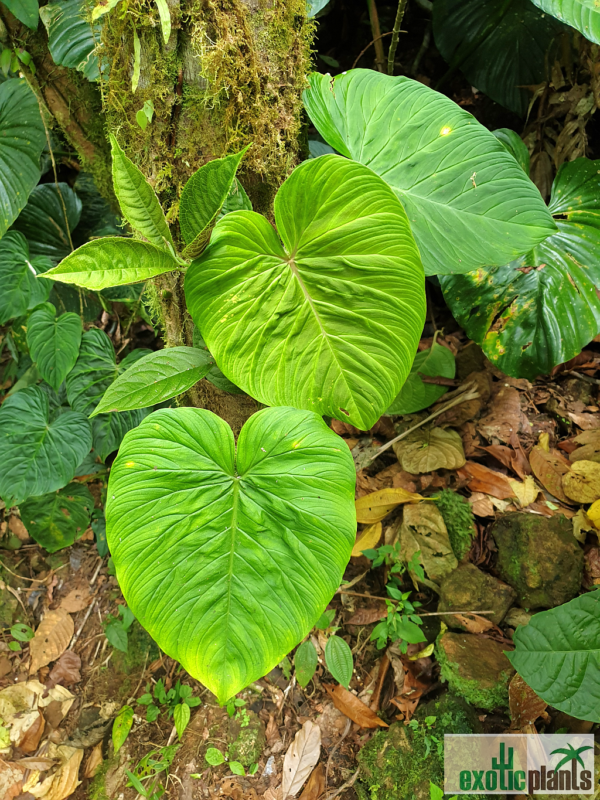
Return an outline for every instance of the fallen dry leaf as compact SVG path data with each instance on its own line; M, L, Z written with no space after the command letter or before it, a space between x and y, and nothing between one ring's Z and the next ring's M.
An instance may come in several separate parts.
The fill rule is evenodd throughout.
M458 613L449 618L454 621L468 632L477 634L482 633L494 627L494 623L490 620L482 616L473 614L460 614ZM453 626L451 622L447 623L452 627Z
M462 467L465 463L465 458L462 440L459 434L455 430L436 427L426 430L420 429L393 445L394 451L403 470L410 473L417 474L428 473L441 468L450 469L456 469Z
M431 658L427 657L411 661L409 654L399 653L393 645L388 651L395 678L396 687L399 694L390 701L399 709L405 722L409 721L416 710L421 696L429 684L429 678L423 673L431 663ZM419 648L418 644L412 646Z
M340 685L322 684L325 689L331 698L336 708L346 716L361 727L365 728L390 727L382 720L364 703L354 694Z
M400 504L409 503L416 503L424 499L421 495L412 493L400 488L386 488L360 498L355 503L356 508L357 522L365 524L373 524L380 521L395 508Z
M40 771L40 772L48 770L56 764L55 760L42 756L31 756L19 759L15 763L27 769Z
M26 528L21 519L14 514L8 517L8 528L20 541L25 542L30 541L30 537Z
M593 503L600 498L600 464L592 461L579 461L572 464L571 470L564 475L562 481L563 491L568 498L582 504Z
M325 771L323 766L320 762L312 772L304 789L300 797L300 800L318 800L325 793Z
M81 660L79 656L71 650L66 650L60 657L52 669L49 675L47 684L48 688L52 688L57 685L69 686L80 681L81 677L80 671L81 665Z
M387 615L387 609L385 605L372 608L362 608L357 611L347 620L346 625L368 625L380 620Z
M519 391L513 387L508 385L503 385L492 400L489 406L489 413L480 420L477 428L487 440L498 439L506 443L510 442L512 435L519 432L524 415L521 409Z
M600 415L596 414L575 413L567 412L567 416L579 427L583 430L587 431L600 428Z
M63 711L63 715L67 713L74 700L74 696L64 687L58 686L49 690L36 679L11 685L0 691L0 716L4 721L4 725L9 726L13 723L15 716L24 712L33 712L40 708L45 708L53 703L58 703Z
M524 725L532 725L545 711L548 704L535 693L523 679L520 675L515 674L509 684L509 707L512 723L511 728L521 729Z
M63 608L52 611L48 611L35 633L34 637L30 642L30 648L31 660L30 673L35 673L42 667L57 659L67 648L74 633L74 623L72 618Z
M9 763L0 759L0 797L4 800L11 800L21 793L24 768L13 763Z
M435 420L437 425L443 427L449 426L458 427L474 419L489 400L492 384L490 375L486 372L471 372L462 382L455 393L447 393L439 403L432 409L435 411L450 400L453 394L457 395L465 390L468 385L480 396L460 403L444 412Z
M275 720L274 714L270 714L268 723L266 729L266 736L267 746L271 747L277 742L281 740L278 726Z
M433 503L423 503L418 505L408 506L404 509L403 521L400 531L401 553L407 564L419 550L420 552L419 560L430 580L439 583L444 577L457 568L458 562L452 550L447 529L440 511Z
M281 786L276 788L268 788L263 795L263 800L282 800L282 790Z
M468 461L458 472L459 477L465 480L469 480L469 489L474 492L481 492L501 500L514 497L512 488L507 478L503 475L473 461Z
M351 555L355 557L361 556L364 550L375 548L380 540L382 535L382 526L381 522L377 522L369 526L359 533L353 549Z
M517 500L518 504L521 508L525 508L535 502L540 490L533 477L529 474L522 482L512 478L507 478L510 485Z
M592 547L585 553L584 560L584 585L587 589L600 585L600 548L596 547Z
M79 784L78 774L84 751L80 749L67 746L56 746L50 743L48 755L58 759L59 765L56 771L42 782L28 790L34 797L46 800L64 800L71 795Z
M84 609L89 605L91 599L89 587L80 587L72 590L61 600L59 607L70 613L75 613Z
M596 530L598 526L596 523L600 521L597 517L595 521L590 517L589 513L594 507L595 504L589 508L587 514L582 507L572 516L573 533L574 537L581 543L584 543L587 537L587 532Z
M295 797L319 760L321 748L321 732L319 726L308 719L295 737L284 758L282 780L282 790L283 800L289 797Z
M536 445L532 449L529 455L529 460L532 471L535 476L549 493L562 502L570 503L563 490L562 485L562 478L570 469L569 463L563 458L546 451L544 447L540 445Z
M494 516L494 506L489 496L481 492L475 492L467 499L475 516L484 517Z
M95 776L103 761L102 752L102 742L98 742L98 744L94 746L87 760L84 772L84 777L90 779Z
M16 741L17 746L25 753L35 753L39 745L45 726L45 719L40 711L33 712L34 718L29 720L29 724L21 733L17 739L13 739L13 735L18 729L19 718L16 719L11 728L11 740ZM25 715L25 719L31 715Z

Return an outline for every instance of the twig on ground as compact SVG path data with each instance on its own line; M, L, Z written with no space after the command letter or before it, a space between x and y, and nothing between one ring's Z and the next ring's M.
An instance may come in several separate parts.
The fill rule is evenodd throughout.
M347 781L334 792L326 797L325 800L333 800L337 797L344 791L352 787L356 781L360 772L360 766L348 781Z

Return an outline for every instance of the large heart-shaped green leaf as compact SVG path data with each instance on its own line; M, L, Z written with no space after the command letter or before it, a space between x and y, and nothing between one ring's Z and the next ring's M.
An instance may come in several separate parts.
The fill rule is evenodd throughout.
M19 504L31 496L38 496L64 487L73 477L77 468L91 448L92 440L90 423L82 414L72 411L62 413L54 419L50 419L48 395L41 388L33 386L18 392L6 399L0 409L0 496L8 507Z
M152 244L135 240L116 237L107 237L84 244L60 262L58 266L48 272L47 277L66 283L74 284L98 291L109 287L143 281L160 274L181 268L179 262L168 252L159 248Z
M82 326L80 317L73 313L65 313L56 318L56 308L51 304L47 303L30 315L27 325L27 342L32 359L36 364L43 379L58 392L60 386L77 361L82 334Z
M333 154L302 163L279 189L273 209L279 235L265 218L247 210L228 214L216 224L208 250L188 269L185 286L187 306L224 375L257 400L269 405L289 405L337 417L367 431L393 401L410 370L424 320L425 304L423 270L404 210L385 182L364 166Z
M102 461L118 449L126 433L139 425L142 420L149 414L151 409L145 408L128 411L99 414L92 418L92 447Z
M92 27L86 20L87 7L84 0L57 0L57 2L49 3L40 9L40 16L48 34L48 46L55 64L73 68L83 73L86 78L91 81L98 81L100 76L98 57L95 53L95 40L99 42L101 32L100 25L96 23L92 32Z
M532 93L524 87L542 82L548 78L548 68L553 62L551 48L564 27L553 17L541 12L528 0L436 0L433 6L433 30L436 46L452 68L460 68L471 84L502 105L524 116L527 112Z
M66 384L68 401L72 408L88 416L93 412L105 392L117 377L118 373L114 348L109 338L104 331L92 328L83 334L78 357L75 364L67 376Z
M559 230L528 254L505 266L458 276L440 278L446 301L455 317L472 339L481 345L487 357L505 373L517 377L533 378L572 358L600 332L600 177L600 161L578 159L562 166L554 182L549 206Z
M49 552L53 553L74 543L85 531L89 524L94 506L94 500L88 489L80 483L74 482L69 484L64 489L37 497L31 497L20 505L19 511L24 524L31 537Z
M40 156L46 143L45 133L36 96L24 80L10 79L0 84L0 238L17 217L27 202L28 197L40 178Z
M52 184L39 184L33 191L25 207L12 228L19 231L27 238L31 255L44 255L49 257L56 263L70 254L72 250L69 234L73 232L77 225L81 216L82 202L73 190L66 183Z
M394 78L369 70L354 70L335 77L314 74L310 76L310 88L303 94L306 108L319 133L340 153L363 163L386 180L404 205L428 275L467 272L481 266L503 264L529 250L554 231L555 227L538 190L493 135L470 115L446 97L416 81L403 77Z
M527 625L518 627L513 638L515 650L506 654L513 666L535 693L553 707L577 719L600 722L600 590L594 590L558 607L535 614Z
M123 214L132 227L139 232L153 244L164 248L166 243L173 244L170 231L158 199L154 191L139 168L129 159L118 143L115 137L111 133L110 138L112 149L112 172L114 189Z
M155 412L126 436L111 470L106 511L108 540L121 589L137 619L164 650L215 693L221 703L271 670L310 630L337 589L352 550L356 529L354 503L355 470L349 450L315 413L286 408L267 408L252 416L240 432L236 454L233 434L225 422L207 410L180 408Z
M536 6L579 31L589 40L596 43L600 43L600 8L595 0L531 0Z
M434 342L432 347L417 353L414 360L410 373L400 392L386 412L390 414L410 414L429 407L448 391L448 387L424 382L421 376L451 379L455 377L455 357L448 348Z
M105 412L130 410L152 406L183 393L205 376L214 364L214 361L206 350L181 346L169 348L152 353L139 360L109 387L96 408L94 415Z
M33 308L47 299L52 286L51 281L37 280L36 275L45 272L52 264L46 257L30 258L27 242L21 233L14 231L9 231L0 241L0 325L5 324L10 319L24 315L28 309Z

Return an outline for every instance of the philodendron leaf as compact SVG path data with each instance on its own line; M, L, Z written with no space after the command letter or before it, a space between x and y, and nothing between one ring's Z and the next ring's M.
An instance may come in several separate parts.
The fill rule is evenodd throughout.
M451 68L460 69L471 84L508 109L525 116L531 99L531 93L525 86L541 83L549 78L549 65L553 65L556 39L565 29L556 19L540 11L528 0L485 0L436 0L433 9L433 31L436 46Z
M418 82L404 77L391 77L369 70L352 70L333 79L329 75L310 75L310 88L303 94L306 108L319 133L340 153L361 162L386 180L405 208L428 275L467 272L481 266L503 264L529 250L555 230L554 223L537 189L493 135L470 115L449 99Z
M589 40L596 43L600 43L600 8L595 0L531 0L537 7L579 31Z
M415 358L409 375L399 394L388 409L386 414L409 414L429 407L448 391L448 387L424 382L420 376L439 377L450 379L454 378L456 368L454 355L448 348L434 342L431 348L418 352Z
M40 178L40 157L46 142L46 138L37 98L24 79L9 79L0 84L0 239L23 209L31 192Z
M72 411L66 411L50 421L48 395L38 387L33 386L8 397L0 408L0 497L8 507L19 504L31 496L38 496L64 487L73 477L77 468L91 448L92 440L90 423L82 414Z
M506 653L513 666L535 693L553 707L577 719L600 722L600 591L596 590L580 596L561 606L535 614L527 626L518 626L513 637L515 651Z
M83 333L79 354L75 364L69 373L66 382L67 396L69 403L73 409L89 416L94 410L105 392L118 376L114 347L104 331L94 328Z
M35 30L38 24L39 10L38 0L3 0L4 5L11 11L18 20L31 29Z
M40 184L33 190L25 207L12 228L21 232L27 239L31 255L47 255L55 264L72 252L71 241L68 234L76 228L81 216L82 202L67 183L51 184Z
M140 233L150 242L164 249L166 243L174 245L165 216L158 199L154 191L139 168L129 159L118 143L114 135L110 134L110 138L112 150L112 172L114 189L123 214L132 227Z
M6 324L10 319L24 315L28 310L47 300L52 286L51 282L36 278L37 274L46 271L51 264L45 257L30 258L26 239L21 233L14 231L9 231L0 241L0 325Z
M108 541L121 588L137 619L167 653L216 694L221 704L274 667L308 633L338 587L353 546L356 527L354 507L355 471L350 452L315 413L286 408L267 408L252 416L242 429L235 449L233 433L224 421L205 409L180 408L156 411L126 436L111 470L106 512Z
M100 23L94 23L94 31L86 19L87 6L84 0L58 0L43 6L40 10L40 16L48 34L48 46L55 64L76 69L81 72L89 81L98 81L100 76L98 57L95 53L95 39L100 40Z
M143 281L160 274L181 268L178 261L168 252L149 243L118 237L107 237L84 244L64 259L59 265L48 272L46 276L54 280L77 285L96 291L115 286Z
M161 350L150 354L139 360L112 384L107 390L92 416L103 412L120 411L149 407L174 397L184 392L204 377L215 363L207 350L181 346Z
M565 164L560 168L553 185L549 207L559 230L528 254L505 266L488 270L479 270L463 276L442 277L441 283L445 298L453 314L472 340L480 344L489 360L509 376L530 378L549 373L554 366L572 358L600 332L600 302L597 291L600 287L600 162L581 158Z
M183 189L180 201L180 223L182 235L187 246L184 252L185 257L192 258L199 256L206 246L218 215L227 199L234 183L237 170L240 162L248 148L247 146L242 152L211 161L199 168L187 182Z
M126 433L139 425L142 420L149 414L151 409L146 408L122 412L100 414L92 418L92 444L95 451L103 462L111 453L117 451Z
M493 134L505 148L515 159L523 169L526 175L529 175L530 169L530 155L526 145L518 134L513 130L506 128L501 128L493 131Z
M216 224L208 250L188 269L185 286L187 305L220 369L229 380L266 405L289 405L336 417L367 431L391 404L410 370L425 317L424 278L419 256L404 210L384 181L364 166L332 154L302 163L283 184L275 199L274 210L277 232L263 216L245 210L228 214Z
M94 505L94 500L88 489L80 483L74 482L57 492L53 492L37 497L31 497L19 506L21 518L30 536L47 551L53 553L74 543L85 531L89 525Z
M56 318L56 309L52 304L47 303L30 315L27 325L27 342L32 359L36 364L43 379L58 392L60 386L76 363L82 336L82 325L80 317L76 314L67 312Z

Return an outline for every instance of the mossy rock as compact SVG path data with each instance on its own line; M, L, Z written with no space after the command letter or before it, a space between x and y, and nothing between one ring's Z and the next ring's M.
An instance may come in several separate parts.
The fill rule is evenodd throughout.
M14 619L18 606L18 602L16 598L7 588L0 589L0 627L5 628L9 628L13 625Z
M469 634L446 632L436 640L436 655L441 668L441 678L448 682L450 689L476 707L491 710L495 708L508 706L508 684L515 672L503 651L503 646L496 641Z
M261 754L265 746L266 740L264 725L258 716L252 711L248 712L244 710L238 712L234 718L229 721L229 738L231 742L228 751L229 760L241 763L245 767L249 767L258 762Z
M500 578L514 588L521 606L526 609L552 608L563 604L574 598L580 589L583 570L583 552L573 535L571 522L562 516L547 518L523 512L507 514L494 523L491 529L498 551L497 568Z
M476 531L474 523L474 517L470 505L466 499L454 491L448 490L442 490L439 495L431 498L441 513L448 532L451 546L455 556L459 561L463 559L471 548Z
M491 610L495 613L485 616L496 624L500 623L515 599L516 593L509 585L480 570L470 563L459 567L444 579L441 585L438 611ZM452 627L462 627L453 617L448 617L445 622Z
M355 786L359 800L429 800L429 781L443 787L443 738L446 733L465 734L479 732L480 726L476 714L464 700L450 693L446 693L440 698L420 707L415 718L416 725L407 726L402 723L393 723L387 731L380 731L359 751L358 760L361 770L360 777Z

